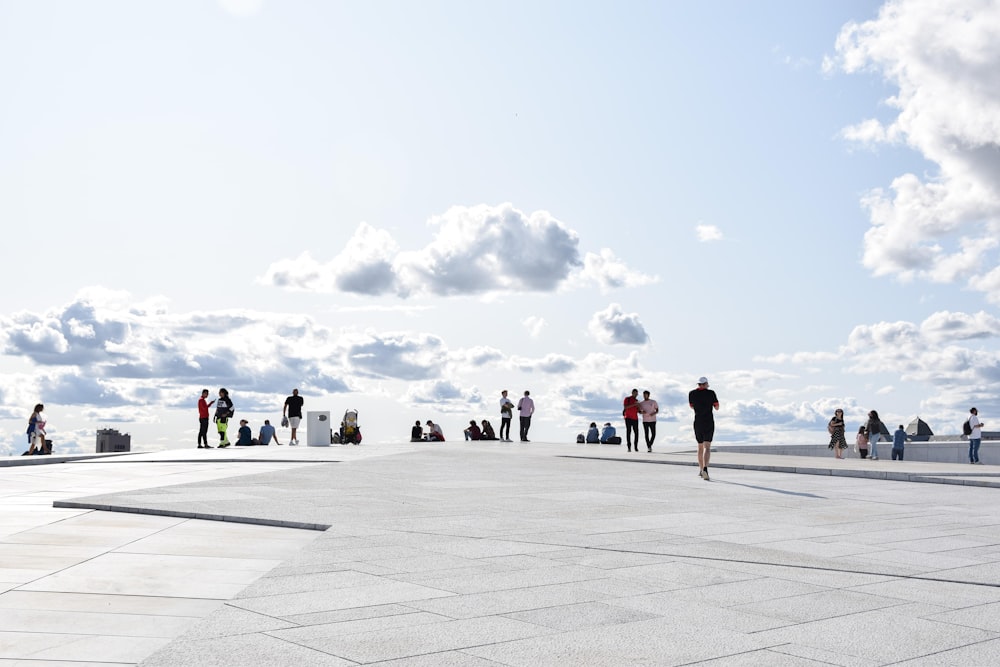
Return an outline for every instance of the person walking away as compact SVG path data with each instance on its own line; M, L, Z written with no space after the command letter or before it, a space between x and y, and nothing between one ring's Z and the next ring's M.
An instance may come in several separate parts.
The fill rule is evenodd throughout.
M856 451L858 452L861 459L867 458L868 454L868 438L866 432L866 427L863 423L859 428L856 438Z
M530 392L526 389L523 396L519 401L517 407L520 419L520 442L531 442L528 439L528 432L530 428L531 418L534 411L534 405L533 401L530 397Z
M970 416L968 420L971 431L969 435L969 456L971 464L980 464L979 453L981 443L983 422L979 420L977 407L970 408Z
M867 424L868 443L869 447L871 460L879 460L877 449L877 444L881 436L882 423L876 410L869 411L869 418Z
M904 447L906 438L906 434L903 425L899 425L897 430L893 434L893 442L891 452L891 460L904 460Z
M275 428L271 425L269 420L265 420L259 431L258 439L260 444L265 446L270 445L272 438L277 446L283 443L278 442Z
M715 425L713 410L717 411L719 407L719 402L714 390L709 389L709 380L703 376L698 379L697 388L689 392L689 405L693 410L695 415L693 424L696 440L698 444L698 458L699 474L705 481L709 481L708 468Z
M658 403L654 400L650 398L650 392L646 389L643 393L643 400L638 405L638 411L642 414L643 432L648 452L652 453L652 445L655 440L656 434L656 416L658 412ZM638 437L636 443L636 450L638 447Z
M227 447L231 444L227 437L228 419L234 415L233 405L228 390L224 388L220 388L218 393L219 397L215 402L216 404L215 421L220 441L218 447L223 448Z
M287 418L291 431L290 440L289 445L298 445L297 434L297 429L300 424L304 399L299 394L298 388L292 390L292 395L288 396L285 401L283 408L283 418Z
M639 402L638 397L638 390L633 388L630 396L625 397L623 404L623 415L626 427L626 437L627 451L632 451L633 433L634 435L635 451L638 452L639 437L638 430L638 406Z
M508 397L508 390L502 390L502 396L500 400L501 414L500 437L500 441L511 442L510 435L510 429L514 404Z
M209 408L215 403L215 399L209 402L205 401L209 396L209 390L204 388L198 401L199 425L198 444L198 448L214 448L208 444L207 435L209 424Z
M828 423L828 431L830 435L830 441L829 448L835 452L835 458L840 459L844 458L843 453L847 446L845 435L845 423L843 410L837 408L833 417Z

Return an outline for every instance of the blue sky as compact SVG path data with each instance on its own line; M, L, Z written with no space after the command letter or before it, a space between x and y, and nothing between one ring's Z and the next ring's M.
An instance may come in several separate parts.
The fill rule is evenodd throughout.
M704 373L721 397L717 442L819 442L833 407L843 406L853 423L875 407L891 425L922 416L939 432L953 432L974 403L987 423L1000 409L998 225L1000 221L1000 111L994 91L1000 56L1000 11L996 2L323 2L0 2L0 210L6 249L0 305L0 451L20 452L30 406L44 401L59 446L91 450L95 429L108 424L130 432L139 447L191 447L197 426L193 405L201 388L229 387L240 414L258 426L298 386L309 409L357 410L369 440L402 439L415 419L439 421L453 438L470 418L497 420L499 390L536 398L535 440L570 440L590 422L619 418L621 398L633 387L650 390L661 405L661 442L693 443L685 394Z

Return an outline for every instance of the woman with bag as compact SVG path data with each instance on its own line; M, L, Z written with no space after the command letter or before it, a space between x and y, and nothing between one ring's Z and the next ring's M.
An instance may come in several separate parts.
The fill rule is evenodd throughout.
M840 459L844 458L843 452L847 447L845 436L845 423L842 409L836 409L833 417L828 423L828 431L831 437L829 446L835 453L835 458Z

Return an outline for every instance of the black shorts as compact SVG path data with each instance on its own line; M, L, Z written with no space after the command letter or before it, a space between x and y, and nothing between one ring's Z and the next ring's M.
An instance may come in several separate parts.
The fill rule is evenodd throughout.
M694 422L694 431L697 443L708 442L712 442L714 435L715 424L714 426L714 420L711 422Z

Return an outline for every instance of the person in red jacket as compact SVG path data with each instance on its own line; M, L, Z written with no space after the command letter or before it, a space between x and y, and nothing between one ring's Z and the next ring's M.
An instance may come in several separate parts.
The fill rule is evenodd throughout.
M206 400L209 395L209 389L203 389L201 396L198 401L199 425L198 444L198 448L213 448L208 444L207 435L209 424L209 409L215 402L214 400L207 402Z
M638 429L638 389L631 390L631 395L626 397L623 402L623 415L626 427L626 439L628 451L632 451L632 438L634 433L635 441L635 449L638 453L639 440Z

